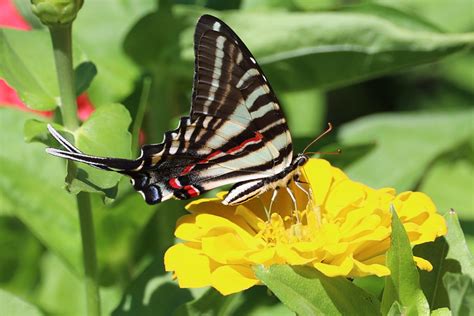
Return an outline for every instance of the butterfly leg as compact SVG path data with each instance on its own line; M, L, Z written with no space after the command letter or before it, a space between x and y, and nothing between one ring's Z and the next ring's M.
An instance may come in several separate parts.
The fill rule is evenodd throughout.
M277 193L278 195L279 188L277 188L273 191L272 196L270 202L270 203L267 215L268 220L270 220L271 216L272 208L273 204L276 199Z
M297 202L295 197L291 189L287 186L285 187L293 203L295 216L297 220L297 223L301 223L297 207Z

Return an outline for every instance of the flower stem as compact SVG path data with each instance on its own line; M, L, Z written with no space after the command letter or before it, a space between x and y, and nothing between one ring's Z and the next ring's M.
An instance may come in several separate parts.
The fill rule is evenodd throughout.
M140 128L142 124L145 112L149 97L151 84L151 77L145 77L143 81L143 85L140 100L133 124L132 129L132 151L138 152L139 148L139 140Z
M55 63L60 95L60 110L64 126L70 131L74 131L79 127L78 120L76 115L77 109L72 56L72 24L67 25L53 26L49 28L53 46ZM91 203L89 193L81 192L76 196L83 251L84 278L86 294L87 312L88 316L96 316L100 315L100 300L97 276L97 264L95 238L93 220ZM72 163L68 163L68 173L75 172L75 165Z
M87 314L90 316L96 316L100 315L100 299L97 275L97 263L95 243L95 238L90 194L85 192L81 192L77 194L77 203L79 215L82 243L83 257L85 277L86 296L87 308Z
M74 80L74 75L72 57L72 38L71 34L72 28L72 24L64 25L49 27L53 46L54 56L59 87L60 95L60 109L64 126L72 131L78 128L78 121L76 115L77 110Z

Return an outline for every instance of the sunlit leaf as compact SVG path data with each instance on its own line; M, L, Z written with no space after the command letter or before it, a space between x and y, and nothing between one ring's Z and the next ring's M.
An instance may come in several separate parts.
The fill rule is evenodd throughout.
M366 144L375 144L375 148L371 152L355 162L345 169L349 176L373 187L391 186L401 191L413 188L424 173L426 166L438 156L470 138L474 130L472 122L473 110L433 113L428 112L395 114L379 114L365 117L344 125L339 131L338 135L342 143L349 145ZM452 126L458 126L454 130Z
M391 272L389 276L385 277L385 287L382 299L382 313L384 314L390 311L394 312L400 309L406 314L429 315L430 308L426 299L420 286L418 272L414 260L409 240L405 230L399 219L395 210L392 210L392 224L391 245L387 255L386 263ZM398 302L402 308L393 307L394 302Z
M97 67L98 73L88 92L93 104L99 106L113 102L118 102L132 92L134 82L139 75L138 68L128 59L123 50L122 43L126 34L137 19L154 8L156 0L137 1L127 0L121 1L107 0L99 1L85 1L75 22L73 32L75 42L80 46L88 57Z
M451 273L447 273L443 278L443 282L447 290L449 297L450 301L450 305L453 315L472 315L474 312L474 282L471 276Z
M313 268L301 266L274 265L268 268L262 266L256 267L256 275L282 302L299 315L332 314L371 315L378 315L379 311L379 302L375 297L359 288L346 279L341 277L328 277Z
M468 275L474 279L474 259L472 254L469 250L465 240L463 232L460 226L459 220L457 215L455 211L451 211L444 216L446 220L448 228L448 235L445 237L449 246L448 257L456 260L461 264L462 273Z
M411 28L405 20L388 19L374 14L351 11L311 13L260 11L256 12L219 13L218 16L232 26L261 63L273 86L278 90L298 89L319 87L330 88L347 85L359 81L397 71L404 68L434 61L470 46L474 41L472 34L447 34ZM182 34L184 46L183 57L188 60L193 60L191 29Z
M47 155L44 145L36 143L26 144L23 139L23 127L25 120L32 118L34 116L16 110L0 108L0 124L3 128L2 132L0 156L0 188L1 200L5 199L10 202L14 215L18 217L48 249L54 252L78 275L82 274L81 246L76 206L74 198L63 189L64 177L63 171L65 167L64 163Z
M12 294L0 289L0 305L2 310L2 314L12 316L22 316L27 315L31 316L42 315L39 309L33 305Z
M130 115L126 108L119 104L110 104L99 107L80 128L74 132L75 144L79 149L88 154L99 156L122 158L130 158L131 154L131 136L128 130L131 120ZM121 176L120 174L112 172L107 172L85 165L81 164L77 170L76 176L69 186L69 190L75 193L80 191L95 192L101 192L105 193L107 197L115 197L116 191L115 187Z
M53 56L52 46L49 34L45 30L41 31L22 31L10 29L0 29L0 65L0 77L5 79L18 93L23 102L29 107L36 110L53 110L59 103L59 92ZM79 50L75 49L76 60L79 61L84 59Z

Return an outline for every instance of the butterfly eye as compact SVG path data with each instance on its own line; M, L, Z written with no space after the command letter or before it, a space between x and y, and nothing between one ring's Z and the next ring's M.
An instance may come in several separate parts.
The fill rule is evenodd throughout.
M144 174L134 174L130 180L130 181L134 188L134 189L138 190L142 190L147 185L148 181L148 176Z
M145 201L149 204L155 204L161 202L162 195L161 194L159 187L158 187L154 185L151 185L143 189L143 192L145 197Z

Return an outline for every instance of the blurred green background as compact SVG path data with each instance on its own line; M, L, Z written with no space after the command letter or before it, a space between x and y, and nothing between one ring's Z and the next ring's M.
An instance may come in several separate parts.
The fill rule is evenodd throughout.
M442 215L451 208L458 212L470 249L474 249L474 65L474 3L467 0L338 1L280 0L178 0L174 1L86 0L74 26L75 64L91 60L98 70L87 92L95 107L105 109L112 103L122 103L134 119L139 102L148 103L143 128L146 143L160 142L165 131L176 127L179 117L189 112L193 70L192 36L197 18L204 13L214 14L234 28L258 60L277 94L287 115L297 152L332 122L336 131L314 146L314 150L330 151L341 147L342 155L323 157L342 169L351 177L374 187L395 187L397 191L418 190L430 195ZM42 143L24 143L34 133L24 128L25 122L38 116L9 108L1 108L0 195L0 287L8 292L0 294L0 302L12 293L36 305L43 314L83 314L81 251L78 221L73 197L64 190L65 163L45 155ZM93 195L94 213L104 312L116 314L170 314L176 306L199 295L199 291L179 290L163 272L162 254L174 241L173 232L176 219L184 213L185 202L171 201L150 207L132 190L127 179L120 179L115 201L104 204L102 194ZM57 92L48 35L29 10L29 1L18 0L14 3L35 30L28 33L8 30L1 32L0 57L7 61L0 66L0 76L16 89L29 107L40 110L54 109ZM262 305L284 315L287 311L262 289L256 288L232 301L235 313L258 313ZM144 78L151 78L150 96L145 101L141 97ZM115 142L105 139L101 154L111 153ZM241 304L249 296L260 297L260 302ZM125 110L125 117L113 127L131 121Z

